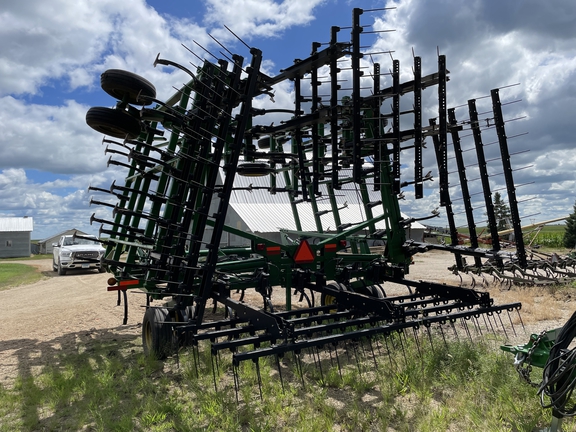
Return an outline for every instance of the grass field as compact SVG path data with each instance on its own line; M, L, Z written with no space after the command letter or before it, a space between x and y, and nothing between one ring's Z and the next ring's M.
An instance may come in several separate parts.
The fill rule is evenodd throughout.
M4 290L12 287L30 284L42 279L42 275L38 270L31 266L17 263L12 263L6 260L2 260L0 263L0 290Z
M229 358L223 354L217 365L210 357L209 350L201 350L198 363L189 350L163 363L144 358L135 347L138 341L124 342L121 347L115 341L103 342L96 338L91 345L79 345L77 353L59 356L58 361L19 375L15 387L0 387L0 431L29 430L170 431L411 431L531 431L534 427L549 425L551 418L550 410L541 409L535 389L520 381L512 364L512 357L500 351L495 339L480 342L434 340L432 345L422 337L418 346L412 337L405 339L401 351L399 339L373 341L374 356L368 353L368 344L340 346L339 369L333 357L323 357L321 369L308 352L301 355L303 378L299 373L296 359L292 354L281 360L282 380L273 359L259 362L261 387L255 365L251 362L242 364L239 370L239 392L235 391ZM566 421L564 431L576 431L574 423Z

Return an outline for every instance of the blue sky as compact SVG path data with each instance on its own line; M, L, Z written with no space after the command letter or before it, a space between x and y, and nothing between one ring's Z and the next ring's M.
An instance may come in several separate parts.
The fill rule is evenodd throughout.
M435 71L437 50L446 55L451 78L448 84L449 107L489 94L490 89L520 83L501 92L502 101L521 101L504 107L506 119L524 118L507 124L508 136L524 134L510 141L513 167L526 169L515 171L516 184L527 184L517 190L523 224L569 215L575 202L576 156L572 126L576 103L576 5L572 0L508 2L492 0L436 0L364 1L332 0L122 0L31 0L15 2L4 0L0 9L0 113L0 217L33 216L35 226L32 238L41 239L73 227L97 234L98 226L89 226L90 214L106 210L90 205L89 185L108 188L113 180L122 181L123 171L107 167L101 135L86 126L84 116L90 106L112 106L115 102L99 88L99 75L108 68L121 68L140 74L154 83L161 99L166 97L186 79L176 71L152 66L156 54L183 64L196 60L182 47L182 43L202 55L194 40L211 50L220 50L207 33L214 35L232 51L246 54L245 47L223 28L225 24L249 44L263 50L266 71L271 75L309 54L312 41L327 42L331 25L350 26L352 6L367 9L390 7L394 10L365 14L362 24L373 24L373 29L395 29L366 39L368 52L393 50L393 56L401 60L405 80L410 74L412 50L423 59L424 73ZM437 195L432 181L423 200L413 200L409 189L401 209L412 216L425 216L436 207ZM292 100L289 86L277 89L276 104ZM503 187L503 177L495 170L491 179L493 191ZM375 56L385 70L390 67L390 55ZM482 218L482 196L477 197L478 219ZM471 184L473 193L479 189L479 181ZM489 158L498 146L488 147ZM480 106L488 100L479 98Z

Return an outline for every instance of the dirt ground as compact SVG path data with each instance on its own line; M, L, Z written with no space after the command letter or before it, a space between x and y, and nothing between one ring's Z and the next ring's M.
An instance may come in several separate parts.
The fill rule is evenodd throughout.
M128 343L136 350L141 349L138 340L145 296L134 291L128 293L129 314L127 325L122 325L124 306L117 306L117 294L106 290L109 273L70 271L63 277L52 271L52 260L34 260L21 262L38 268L45 277L38 282L30 285L15 287L0 292L0 384L10 385L19 373L32 373L43 365L56 361L62 352L75 352L88 340L97 338L119 344ZM497 304L518 301L523 302L522 318L528 334L559 327L574 313L574 300L568 290L552 290L548 288L523 288L510 290L493 287L489 289ZM451 254L434 251L416 256L408 278L415 280L425 280L460 285L460 278L446 269L454 262ZM274 303L281 304L285 298L284 290L276 289L273 299ZM524 343L529 340L523 331L515 343ZM254 296L259 305L261 301L258 296ZM298 298L293 296L292 300L295 305ZM469 278L463 282L470 283Z

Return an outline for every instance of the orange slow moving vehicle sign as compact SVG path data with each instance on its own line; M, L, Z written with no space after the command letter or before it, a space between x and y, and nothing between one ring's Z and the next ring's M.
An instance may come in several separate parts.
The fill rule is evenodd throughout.
M307 241L303 240L299 245L294 255L294 260L296 264L303 264L314 263L315 255Z

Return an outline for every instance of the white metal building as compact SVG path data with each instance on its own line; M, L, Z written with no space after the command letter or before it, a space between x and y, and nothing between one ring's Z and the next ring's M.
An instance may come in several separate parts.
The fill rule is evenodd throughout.
M6 218L0 218L0 258L30 257L31 253L31 233L33 230L33 217L8 217Z

